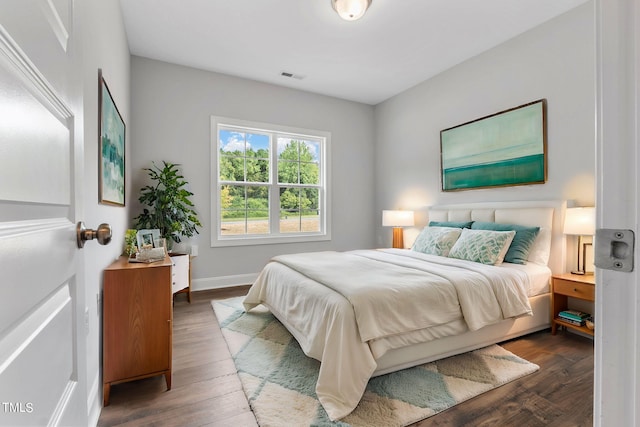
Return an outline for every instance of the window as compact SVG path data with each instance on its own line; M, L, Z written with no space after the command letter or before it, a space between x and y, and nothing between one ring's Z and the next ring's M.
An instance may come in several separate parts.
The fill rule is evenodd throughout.
M212 246L242 245L323 240L330 240L327 174L328 153L330 134L326 132L292 128L217 117L212 117L212 181L215 186L212 199L212 224L216 225L216 232L212 233Z

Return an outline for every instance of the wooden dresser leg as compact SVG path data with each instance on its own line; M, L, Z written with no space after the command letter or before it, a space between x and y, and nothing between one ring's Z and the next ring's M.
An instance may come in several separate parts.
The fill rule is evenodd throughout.
M167 386L167 390L171 390L171 372L167 372L166 374L165 372L165 377Z
M103 386L103 406L109 406L110 402L110 390L111 386L110 383L105 383Z

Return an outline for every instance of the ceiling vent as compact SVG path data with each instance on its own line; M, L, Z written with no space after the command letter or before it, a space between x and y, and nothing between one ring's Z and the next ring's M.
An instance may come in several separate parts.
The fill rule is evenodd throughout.
M305 76L285 71L282 71L280 74L281 76L294 79L301 80L305 78Z

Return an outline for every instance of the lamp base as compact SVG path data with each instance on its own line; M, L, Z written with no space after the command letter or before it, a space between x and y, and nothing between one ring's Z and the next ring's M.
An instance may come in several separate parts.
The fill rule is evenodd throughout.
M400 227L394 227L393 230L393 239L392 246L393 248L404 249L403 234L403 229Z
M578 275L582 275L589 276L594 275L594 272L576 271L571 271L571 274Z
M583 237L579 235L578 246L578 254L577 252L578 265L577 263L578 270L574 271L571 271L571 274L578 275L594 275L594 272L586 272L586 247L593 244L588 242L583 242ZM580 246L583 249L580 252Z

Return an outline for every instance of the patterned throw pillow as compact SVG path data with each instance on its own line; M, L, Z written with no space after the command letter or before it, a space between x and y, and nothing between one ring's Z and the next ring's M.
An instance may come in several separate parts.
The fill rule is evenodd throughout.
M485 264L494 265L502 263L509 246L515 235L515 231L495 231L483 230L463 229L459 238L449 253L449 257L454 258L472 261Z
M418 236L412 247L412 250L423 253L448 257L449 252L456 242L462 231L460 228L442 227L425 227Z

